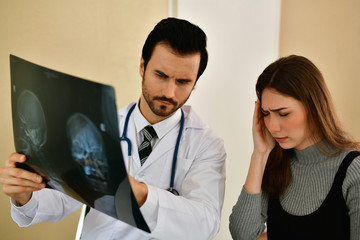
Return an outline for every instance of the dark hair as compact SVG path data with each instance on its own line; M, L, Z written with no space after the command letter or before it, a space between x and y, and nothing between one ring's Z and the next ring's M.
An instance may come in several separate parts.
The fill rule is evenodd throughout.
M185 20L174 18L168 18L160 21L149 34L144 44L142 51L142 56L144 60L144 68L146 68L147 64L151 57L154 49L157 43L162 42L169 44L176 52L182 55L191 54L199 52L201 57L197 78L197 79L201 76L205 69L207 65L208 58L208 54L206 48L206 44L207 38L205 33L197 26Z
M301 56L292 55L290 56L281 58L269 65L258 78L256 85L256 90L257 96L260 101L264 89L273 89L280 93L294 98L303 104L307 115L307 122L314 142L318 142L321 140L325 140L330 144L340 150L359 149L359 143L355 142L353 138L343 130L336 114L330 94L320 70L308 59ZM290 159L293 154L293 149L282 149L277 142L275 146L270 154L267 163L262 184L262 188L272 196L279 196L284 192L289 183L291 177L290 164ZM318 144L319 150L325 154L332 155L327 150L325 146Z

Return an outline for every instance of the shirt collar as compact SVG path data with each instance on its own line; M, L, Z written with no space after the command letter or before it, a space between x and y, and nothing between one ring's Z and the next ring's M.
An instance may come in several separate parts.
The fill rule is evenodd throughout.
M180 122L181 116L181 111L179 108L173 115L153 125L152 125L156 132L157 133L157 137L160 139L164 136ZM139 104L137 102L137 105L134 110L134 120L136 129L136 133L139 134L142 129L147 125L151 125L145 118L141 113L139 108Z

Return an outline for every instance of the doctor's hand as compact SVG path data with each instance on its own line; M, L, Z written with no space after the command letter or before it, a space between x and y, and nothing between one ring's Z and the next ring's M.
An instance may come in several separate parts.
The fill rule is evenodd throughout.
M45 185L41 176L39 175L20 168L16 168L16 163L22 163L26 161L25 155L20 154L16 153L12 153L5 162L4 166L0 168L0 182L3 186L2 189L4 193L12 198L21 206L27 203L31 198L32 192L43 189Z
M146 184L138 181L128 174L129 181L133 192L139 207L141 207L145 202L147 198L148 190L148 188Z
M271 151L275 146L275 140L267 129L264 122L263 115L261 111L261 105L259 100L258 99L255 103L255 108L253 118L253 125L252 129L254 148L254 153L261 154L269 154Z

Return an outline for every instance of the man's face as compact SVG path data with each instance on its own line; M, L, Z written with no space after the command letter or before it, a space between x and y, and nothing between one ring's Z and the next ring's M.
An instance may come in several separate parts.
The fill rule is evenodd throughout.
M143 80L142 83L142 95L140 101L140 110L146 119L153 124L169 117L187 101L196 82L200 61L200 53L180 55L173 50L169 45L162 43L158 43L155 47L152 55L144 71L144 60L141 58L140 69L140 74Z

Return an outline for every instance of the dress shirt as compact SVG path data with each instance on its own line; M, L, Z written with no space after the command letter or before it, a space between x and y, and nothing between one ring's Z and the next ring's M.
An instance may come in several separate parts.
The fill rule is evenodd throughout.
M181 111L179 108L173 115L168 118L153 125L152 125L157 134L157 137L153 138L151 142L152 148L156 148L156 143L161 139L172 129L180 122L181 118ZM134 115L134 119L136 130L137 136L136 140L138 148L144 139L142 132L141 134L142 129L148 125L151 125L140 112L139 105L137 104L135 108L133 113Z

